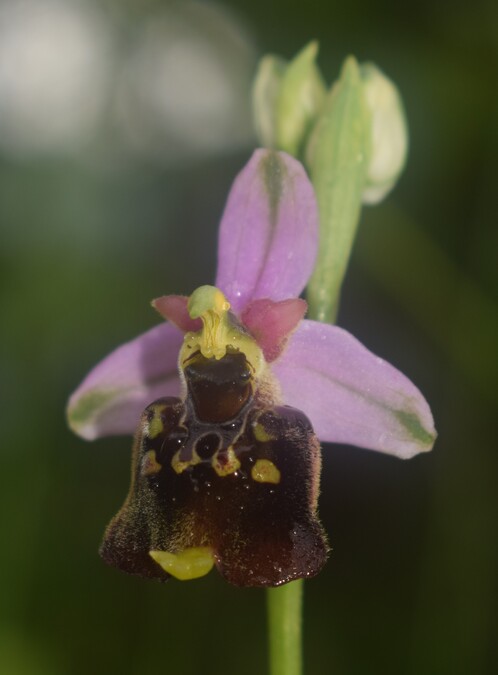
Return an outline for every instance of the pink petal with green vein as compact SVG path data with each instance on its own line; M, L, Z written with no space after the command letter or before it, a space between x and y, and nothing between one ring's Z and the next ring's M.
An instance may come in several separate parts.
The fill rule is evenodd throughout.
M67 413L70 427L78 434L88 440L110 435L130 434L134 433L143 410L149 403L162 396L178 396L180 392L180 383L177 364L179 351L183 341L183 333L171 324L162 323L133 340L119 347L97 365L87 376L70 398Z
M224 292L236 313L241 311L249 301L264 298L280 300L299 296L311 275L316 257L318 242L318 214L313 188L301 164L284 153L267 150L257 150L236 179L230 192L220 227L218 254L218 271L215 285Z
M436 433L430 408L421 393L411 381L387 362L371 353L349 333L338 327L305 320L292 335L283 354L272 366L272 370L280 381L284 402L302 410L310 419L320 440L359 446L394 455L401 458L409 458L418 453L430 450L434 444Z

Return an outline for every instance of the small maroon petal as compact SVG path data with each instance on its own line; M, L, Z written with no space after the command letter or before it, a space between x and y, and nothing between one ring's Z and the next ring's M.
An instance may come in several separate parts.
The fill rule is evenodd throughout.
M269 299L254 300L242 312L242 323L247 327L262 349L267 362L272 362L279 356L285 347L289 336L296 328L305 315L307 308L307 304L303 299L296 298L276 302Z
M184 332L195 332L201 329L202 325L201 319L192 319L189 314L187 307L189 298L187 296L173 295L167 295L156 299L151 302L152 306L167 320L174 324L178 328Z

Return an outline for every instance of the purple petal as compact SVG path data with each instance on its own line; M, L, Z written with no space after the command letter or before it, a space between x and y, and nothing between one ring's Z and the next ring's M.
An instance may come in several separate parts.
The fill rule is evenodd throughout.
M171 324L162 323L133 340L119 347L97 365L87 376L70 398L67 411L70 428L84 438L90 440L103 436L134 433L139 422L141 413L148 404L162 396L177 396L180 392L180 385L177 363L179 351L183 341L183 333Z
M313 189L302 165L287 154L268 150L256 150L249 162L237 177L230 192L220 227L218 254L218 270L216 284L227 296L235 312L239 312L252 300L263 298L278 300L299 296L310 277L316 257L318 242L318 213Z
M431 449L436 437L432 415L427 403L418 389L404 375L382 359L371 353L349 333L338 327L305 320L291 337L284 353L273 365L273 370L280 381L284 402L300 409L308 416L321 440L355 445L406 458Z

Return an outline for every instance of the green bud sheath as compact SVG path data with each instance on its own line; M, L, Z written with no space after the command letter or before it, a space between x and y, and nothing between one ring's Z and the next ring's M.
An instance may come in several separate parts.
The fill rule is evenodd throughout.
M354 57L348 57L344 62L339 80L333 86L326 100L324 111L311 135L307 150L307 160L318 203L320 220L320 244L316 267L308 287L308 302L311 317L317 320L334 323L337 313L341 286L347 266L361 210L362 196L365 185L367 168L369 164L371 137L371 125L370 114L367 108L358 63Z
M270 148L276 148L276 117L277 101L283 77L288 63L282 58L271 55L266 55L260 60L252 88L252 101L253 117L256 134L261 145Z
M322 110L326 94L325 86L319 70L315 62L318 51L318 42L311 42L294 57L285 70L282 79L276 102L276 142L277 148L297 157L313 124Z
M360 67L361 78L364 86L365 100L371 115L371 129L372 137L370 163L368 168L365 189L363 196L363 202L367 204L375 204L381 201L395 185L405 165L408 147L408 130L402 100L396 85L373 63L367 63Z

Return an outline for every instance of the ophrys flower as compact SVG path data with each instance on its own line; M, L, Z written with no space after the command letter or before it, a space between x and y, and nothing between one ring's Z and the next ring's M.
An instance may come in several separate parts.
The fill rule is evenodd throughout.
M306 304L299 299L312 271L318 247L317 209L312 187L300 163L285 154L258 150L233 184L220 228L216 286L199 288L189 299L170 295L155 301L156 308L169 320L114 351L90 373L70 399L68 415L72 428L86 438L133 431L143 410L135 446L132 486L126 504L108 528L102 550L107 561L130 572L158 578L202 576L214 563L228 580L240 585L275 585L318 572L326 558L326 543L316 513L319 461L318 439L356 445L407 458L432 447L435 434L430 408L416 387L400 372L367 350L352 335L337 327L303 319Z

